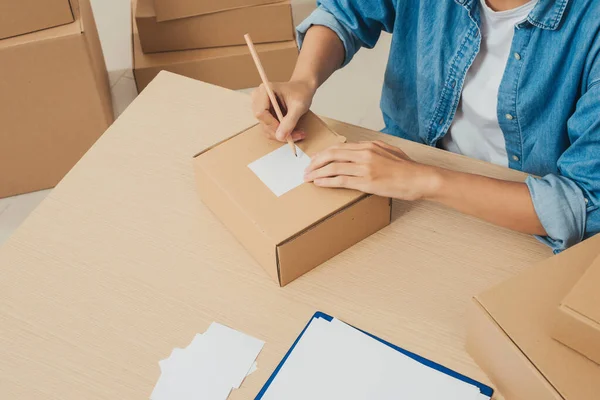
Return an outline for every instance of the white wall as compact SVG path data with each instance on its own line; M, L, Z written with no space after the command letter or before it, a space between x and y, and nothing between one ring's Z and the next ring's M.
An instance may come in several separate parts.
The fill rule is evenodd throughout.
M92 6L97 24L108 71L115 71L129 69L132 67L131 54L131 7L130 0L91 0Z

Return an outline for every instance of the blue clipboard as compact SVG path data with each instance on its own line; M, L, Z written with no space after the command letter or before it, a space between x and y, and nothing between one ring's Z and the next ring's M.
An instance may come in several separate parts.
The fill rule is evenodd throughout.
M480 388L480 393L491 398L494 390L490 387L450 369L392 344L369 333L359 329L360 331L374 339L428 367L439 371L456 379ZM316 312L299 335L267 381L261 390L255 398L255 400L261 400L292 352L308 327L314 319L321 318L331 322L334 318L322 312Z

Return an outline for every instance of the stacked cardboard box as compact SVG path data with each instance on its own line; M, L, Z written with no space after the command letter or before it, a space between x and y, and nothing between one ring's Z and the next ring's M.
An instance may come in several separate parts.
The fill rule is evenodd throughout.
M599 316L598 289L600 285L599 265L593 262L599 256L600 234L570 249L541 263L525 272L475 297L470 311L467 341L467 349L474 359L488 375L506 399L557 400L583 400L598 399L600 391L600 365L593 361L599 346L595 317ZM576 311L560 316L566 306ZM574 318L574 320L562 326L561 318ZM558 337L563 343L553 339Z
M565 298L561 301L557 315L553 333L553 337L598 364L600 369L600 257L598 257Z
M284 193L278 193L260 177L261 173L250 167L284 151L288 152L288 157L295 159L288 146L265 138L259 125L254 125L241 132L234 128L215 143L207 143L194 158L194 167L198 192L201 199L278 284L284 286L333 257L388 225L391 219L391 199L351 190L339 190L320 188L310 184L302 184ZM298 128L311 134L298 145L298 160L306 159L335 144L345 142L346 138L337 134L313 113L309 112L298 121ZM226 132L226 127L222 127L221 132ZM209 124L203 129L211 129ZM288 210L294 210L293 216Z
M270 81L284 81L290 78L298 53L295 40L290 1L264 0L133 0L133 46L134 74L139 92L163 69L231 89L241 89L260 85L260 79L244 41L244 34L249 33L255 43Z
M11 36L0 41L0 172L0 198L48 188L55 186L113 121L110 91L105 64L89 0L0 0L0 36Z
M3 39L71 23L75 20L69 0L0 0L0 39Z

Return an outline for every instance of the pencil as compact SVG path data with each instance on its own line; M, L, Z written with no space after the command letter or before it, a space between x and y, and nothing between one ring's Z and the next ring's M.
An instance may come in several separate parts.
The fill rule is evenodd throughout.
M251 38L249 34L245 34L244 38L247 44L253 59L266 90L269 98L274 109L277 117L280 122L283 120L284 116L282 112L276 97L270 86L266 73L263 67L255 48ZM297 152L295 144L290 135L287 138L287 142L290 146L295 157L297 157Z

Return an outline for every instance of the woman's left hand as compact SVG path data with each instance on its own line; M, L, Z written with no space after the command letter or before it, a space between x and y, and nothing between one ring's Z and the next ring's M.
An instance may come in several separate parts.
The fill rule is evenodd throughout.
M368 193L405 200L417 200L427 197L435 191L438 183L437 174L435 168L414 162L400 149L380 141L336 145L319 153L314 157L305 174L305 181L322 187L343 188L353 189Z

